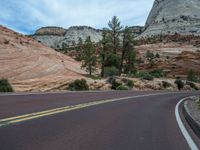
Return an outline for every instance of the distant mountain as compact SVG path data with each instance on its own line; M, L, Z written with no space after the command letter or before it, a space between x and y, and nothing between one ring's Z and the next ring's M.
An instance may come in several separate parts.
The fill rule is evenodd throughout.
M145 30L140 37L149 37L153 35L167 34L168 35L177 33L183 35L200 35L200 0L155 0L153 7L146 22L145 29Z
M102 37L101 34L101 30L98 30L91 27L83 26L73 26L68 29L64 29L59 27L44 27L40 29L39 28L33 36L33 38L50 47L56 49L62 48L63 44L70 46L77 44L80 38L84 41L85 41L88 36L90 36L92 41L94 42L98 42L100 41Z
M102 38L102 30L91 28L93 27L83 26L74 26L67 29L66 29L58 27L45 27L38 29L34 35L33 34L33 38L46 45L49 47L56 49L58 49L62 48L63 44L70 46L75 45L78 43L80 38L83 40L81 41L85 41L88 36L90 36L92 41L96 43L100 41ZM130 28L135 36L137 36L141 34L143 30L143 27L137 26L132 26L134 27L130 27Z

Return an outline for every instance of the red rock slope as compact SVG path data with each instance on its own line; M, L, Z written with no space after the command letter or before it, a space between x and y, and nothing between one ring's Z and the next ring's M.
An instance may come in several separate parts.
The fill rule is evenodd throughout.
M43 91L50 90L54 88L58 87L74 79L82 78L81 74L85 72L80 68L80 64L71 58L67 56L57 52L39 43L31 38L17 33L13 31L2 26L0 26L0 78L8 78L13 85L16 91Z

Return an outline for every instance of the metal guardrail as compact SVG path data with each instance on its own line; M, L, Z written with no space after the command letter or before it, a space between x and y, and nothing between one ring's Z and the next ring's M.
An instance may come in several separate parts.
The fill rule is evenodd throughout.
M189 113L186 107L185 106L184 104L182 108L183 114L186 120L190 126L193 130L194 132L198 137L199 139L200 137L200 124L197 123Z

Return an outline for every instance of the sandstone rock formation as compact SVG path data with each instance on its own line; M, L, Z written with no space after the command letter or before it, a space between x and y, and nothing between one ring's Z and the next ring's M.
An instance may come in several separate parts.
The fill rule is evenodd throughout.
M140 37L145 37L154 35L165 34L171 34L178 33L184 35L190 35L188 34L196 35L200 35L200 1L198 0L155 0L153 7L146 22L145 30Z
M43 27L45 28L41 28L36 31L35 35L51 35L64 36L66 33L66 29L59 27Z
M100 41L102 37L101 34L101 30L98 30L90 27L84 26L76 26L72 27L68 28L70 29L66 29L55 27L44 27L36 31L35 35L33 35L33 38L48 46L49 47L56 49L58 49L62 48L64 42L65 45L71 46L78 43L80 38L83 40L81 41L85 41L88 36L90 36L92 41L94 42L98 42Z
M144 30L144 26L133 26L129 27L129 28L135 37L137 37L141 35L141 34Z
M17 91L28 91L41 90L43 91L52 89L60 86L74 79L80 78L84 77L80 74L86 73L80 69L80 64L71 58L67 56L57 52L45 46L29 37L19 34L4 27L0 25L0 78L8 78L9 80Z
M95 43L99 42L102 38L102 30L91 28L93 27L83 26L73 26L68 29L64 29L59 27L44 27L37 30L33 37L35 39L49 47L56 49L62 49L63 45L64 44L68 46L72 46L76 44L78 44L80 37L84 43L84 41L85 41L88 36L90 36L92 41ZM144 29L144 27L140 26L132 26L130 28L132 32L136 37L140 35Z
M160 57L155 60L155 64L153 66L149 66L147 61L145 62L140 65L139 64L139 69L142 70L147 71L157 69L163 69L166 73L167 71L167 77L173 78L178 76L181 77L186 78L188 74L189 71L192 70L199 76L200 74L200 55L199 48L194 46L194 45L186 43L179 43L171 42L165 44L163 43L149 44L137 46L136 49L139 52L138 57L143 59L144 60L146 59L145 55L147 51L149 51L155 54L158 53Z

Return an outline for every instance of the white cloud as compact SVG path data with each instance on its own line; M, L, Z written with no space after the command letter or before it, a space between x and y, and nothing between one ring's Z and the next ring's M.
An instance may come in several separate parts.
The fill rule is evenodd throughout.
M10 0L0 1L0 24L8 25L15 29L25 32L32 32L39 27L44 26L61 26L66 28L70 26L77 25L85 25L92 26L97 28L101 28L107 25L108 20L115 15L119 17L122 23L122 24L130 26L137 25L144 25L145 22L154 0L109 0L63 0Z

